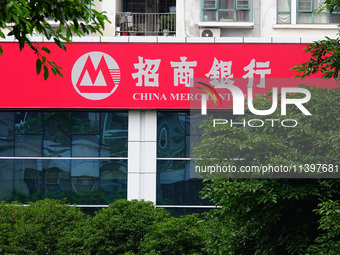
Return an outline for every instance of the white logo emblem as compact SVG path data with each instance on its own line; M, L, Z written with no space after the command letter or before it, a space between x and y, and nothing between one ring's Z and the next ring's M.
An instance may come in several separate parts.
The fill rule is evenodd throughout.
M72 82L75 89L81 96L90 100L101 100L106 98L113 94L117 88L121 78L119 66L116 62L112 57L105 53L99 52L90 52L83 55L77 60L73 66L71 76Z

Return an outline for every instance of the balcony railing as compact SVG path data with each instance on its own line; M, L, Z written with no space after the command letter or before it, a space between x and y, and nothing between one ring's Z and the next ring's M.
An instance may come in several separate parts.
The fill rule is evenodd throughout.
M116 14L116 35L119 36L127 35L132 36L136 35L145 36L174 36L176 32L176 13L138 13L124 12L120 12Z

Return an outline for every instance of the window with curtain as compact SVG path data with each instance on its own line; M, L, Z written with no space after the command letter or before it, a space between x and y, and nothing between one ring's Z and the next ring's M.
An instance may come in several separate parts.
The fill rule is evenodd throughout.
M340 23L340 14L335 12L331 14L329 12L326 8L320 12L318 10L319 6L325 1L323 0L277 0L277 23L280 24L331 24ZM292 11L296 11L296 21L292 19ZM292 10L292 1L296 4L296 9Z
M277 23L280 24L290 24L291 22L291 0L278 0L277 5L277 9L278 13L277 18Z
M329 20L329 11L325 10L319 13L316 9L325 1L323 0L298 0L297 7L297 23L300 24L308 24L312 23L321 24L325 24L330 23Z
M202 17L203 21L213 21L232 22L239 21L243 22L247 22L251 21L251 0L203 0L202 7Z

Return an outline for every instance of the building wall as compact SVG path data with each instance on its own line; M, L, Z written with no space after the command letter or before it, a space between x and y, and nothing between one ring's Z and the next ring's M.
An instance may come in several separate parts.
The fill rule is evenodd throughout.
M251 22L244 23L242 22L202 22L201 13L202 0L177 0L176 5L176 22L177 26L176 37L201 37L200 31L205 28L221 28L220 36L225 37L281 37L290 38L301 37L318 38L326 36L332 37L336 36L338 29L337 24L296 24L296 0L292 0L291 11L292 24L277 24L277 1L253 0L252 6L253 18ZM95 0L96 8L100 11L106 11L111 23L107 23L106 28L104 32L104 36L113 36L115 33L115 13L123 11L123 0L104 0L100 2Z
M222 22L212 22L206 23L201 21L201 0L177 0L176 7L176 37L170 37L166 38L162 37L114 37L116 33L115 17L116 13L123 10L123 0L107 0L95 1L97 11L105 11L111 22L106 24L106 28L102 37L92 37L94 38L75 39L76 41L85 42L93 40L99 42L158 42L179 43L194 42L229 43L262 42L271 43L275 42L280 43L307 43L312 41L317 38L322 38L326 36L335 37L338 31L337 25L323 25L319 24L311 25L283 24L276 24L277 13L276 8L276 1L254 0L252 8L253 12L253 17L252 21L246 24ZM158 117L159 111L154 110L128 110L128 142L127 173L127 199L142 199L151 201L156 203L157 199L157 184L157 164L165 159L158 158L157 151L157 143ZM220 38L200 38L202 29L221 29ZM14 175L9 173L6 167L1 170L1 177L4 185L8 185ZM202 203L188 205L180 204L167 205L170 207L179 207L210 208L210 206ZM179 158L175 159L182 162L190 160L190 158ZM23 188L23 192L28 192L27 188ZM6 187L1 185L0 191ZM176 190L179 192L185 192L185 190ZM43 41L42 37L37 40Z

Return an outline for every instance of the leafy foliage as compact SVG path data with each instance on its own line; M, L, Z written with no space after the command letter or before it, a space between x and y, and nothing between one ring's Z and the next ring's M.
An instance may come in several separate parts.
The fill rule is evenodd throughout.
M308 250L308 254L323 255L334 255L339 254L340 248L340 206L339 201L334 201L330 200L330 201L323 202L318 206L321 207L315 210L317 214L321 215L321 219L319 220L320 224L320 228L322 232L316 239L316 244L311 245Z
M224 235L226 239L220 240L224 245L223 254L300 254L306 251L320 233L318 229L318 217L314 212L321 200L338 200L340 196L340 181L336 179L242 179L214 178L207 183L202 194L203 198L208 199L221 208L210 212L210 217L217 218L224 224L226 231ZM202 142L197 148L197 153L196 157L202 159L198 164L205 165L226 164L235 166L268 165L296 165L316 163L339 165L340 161L339 149L340 143L340 124L338 114L340 110L340 92L338 88L332 89L308 87L312 94L312 99L304 105L314 115L306 116L293 107L287 108L287 114L286 119L296 119L299 125L293 128L286 128L279 125L273 127L269 125L257 128L231 127L227 125L220 125L213 127L210 120L204 124L205 133ZM255 108L259 109L271 105L271 93L266 93L255 100ZM278 111L269 116L256 116L256 119L278 119L283 118ZM218 254L221 248L215 245L210 253ZM252 115L245 115L243 119L254 119Z
M107 208L100 211L83 226L70 232L63 238L59 244L59 248L60 254L123 254L126 252L137 253L142 238L149 232L152 225L165 219L170 215L164 210L155 208L151 202L132 200L134 201L118 200Z
M339 37L334 39L328 37L324 40L316 41L312 44L307 45L305 52L311 54L310 60L304 63L295 66L291 69L296 71L298 74L295 76L303 78L320 72L323 78L335 78L335 79L339 78L340 64L340 56ZM319 6L318 11L320 12L326 9L331 13L340 13L340 0L326 0Z
M340 69L339 63L340 59L340 39L338 38L333 39L326 37L325 40L316 41L312 44L307 45L304 52L312 54L311 55L310 61L300 64L293 67L292 70L296 70L298 74L295 76L303 78L307 76L321 72L323 77L328 79L329 78L338 78Z
M46 200L30 203L29 206L24 206L17 203L5 204L3 201L0 205L0 254L54 254L59 240L65 232L72 229L78 224L82 224L85 220L85 216L77 207L72 207L59 201L47 199Z
M49 69L55 75L63 76L60 71L62 68L52 61L47 59L46 55L50 54L50 50L42 46L38 43L33 43L30 37L36 34L40 34L44 36L49 40L53 40L61 49L66 50L65 42L71 43L73 35L83 36L92 33L101 32L104 28L104 22L108 20L104 12L98 12L93 7L93 0L2 0L0 3L0 37L5 38L5 32L9 31L7 36L13 36L18 40L20 51L26 45L32 48L37 56L36 67L37 75L43 71L45 81L49 75ZM57 27L52 27L50 21L57 22ZM0 46L0 53L2 56L3 50Z
M174 255L179 254L203 254L202 251L205 246L204 239L202 233L204 230L204 226L202 220L197 217L197 215L188 215L180 218L168 218L163 221L155 223L152 227L149 233L145 235L140 245L140 254L172 254Z

